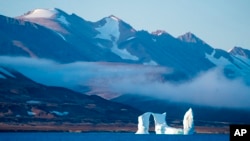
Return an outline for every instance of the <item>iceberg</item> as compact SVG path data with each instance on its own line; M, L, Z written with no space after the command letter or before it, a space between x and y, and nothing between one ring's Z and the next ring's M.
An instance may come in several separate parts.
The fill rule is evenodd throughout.
M178 134L187 135L195 133L193 119L193 113L191 107L185 114L183 120L183 128L177 128L168 126L166 122L166 113L158 114L160 113L147 112L143 114L138 117L138 129L136 133L137 134L149 134L149 119L151 115L153 116L155 125L155 133L158 134Z
M136 133L137 134L149 134L148 129L149 131L149 119L152 113L151 112L147 112L143 114L138 117L138 129Z
M195 132L193 119L193 113L191 108L185 113L183 121L183 127L184 135L196 133Z

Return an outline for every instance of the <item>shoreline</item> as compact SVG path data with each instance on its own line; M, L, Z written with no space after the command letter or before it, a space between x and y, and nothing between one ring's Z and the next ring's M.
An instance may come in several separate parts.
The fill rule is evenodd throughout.
M0 133L13 132L18 132L22 133L29 132L55 132L84 133L91 133L95 132L96 133L100 132L115 133L135 133L137 130L137 125L133 124L87 124L79 123L81 124L75 123L58 125L46 124L36 124L32 123L26 124L12 124L0 123ZM195 130L197 134L229 134L229 126L216 127L206 126L195 126ZM154 127L150 127L149 133L154 134Z

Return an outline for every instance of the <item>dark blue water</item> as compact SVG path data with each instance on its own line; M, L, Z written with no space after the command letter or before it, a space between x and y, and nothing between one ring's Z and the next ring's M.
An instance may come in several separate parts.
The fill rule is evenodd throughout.
M131 133L0 133L0 141L159 141L157 140L164 141L162 140L169 141L229 141L229 135L227 134L206 134L184 135L158 135L154 134L144 135L138 135Z

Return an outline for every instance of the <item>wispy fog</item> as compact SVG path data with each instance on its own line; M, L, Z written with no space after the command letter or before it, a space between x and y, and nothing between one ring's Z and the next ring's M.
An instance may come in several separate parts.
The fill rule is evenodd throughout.
M93 62L76 62L68 64L62 64L49 60L43 59L39 59L20 57L12 57L0 56L0 66L4 66L12 68L20 72L26 76L37 82L48 85L53 86L62 86L70 88L74 87L78 85L81 86L88 85L93 86L110 85L113 83L120 83L119 81L128 79L132 81L131 82L140 80L141 81L149 82L154 81L159 78L161 73L171 73L171 69L160 67L147 66L139 65L133 65L117 63Z
M121 94L126 93L151 96L178 102L185 102L202 105L221 107L245 108L250 109L250 87L246 85L241 79L230 80L224 77L221 70L218 68L202 73L192 80L178 84L173 84L169 82L165 82L161 81L161 74L165 74L172 73L171 69L162 67L138 65L121 64L117 63L83 62L78 62L67 64L60 64L49 60L41 59L34 59L22 57L0 57L0 66L5 66L13 68L35 81L46 85L61 86L73 89L79 86L104 87L112 92L120 93Z
M153 82L148 82L137 80L137 83L131 83L130 84L131 80L127 79L118 84L117 83L113 84L113 90L120 91L128 93L135 93L149 96L153 95L158 98L165 99L178 102L185 102L195 104L210 106L223 107L246 108L250 109L250 87L246 85L241 79L234 80L230 80L224 77L220 69L215 69L208 72L201 74L194 79L190 81L183 83L177 84Z

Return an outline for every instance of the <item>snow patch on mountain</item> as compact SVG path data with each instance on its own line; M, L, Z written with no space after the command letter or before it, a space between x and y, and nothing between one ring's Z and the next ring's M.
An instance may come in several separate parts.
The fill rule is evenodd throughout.
M212 54L206 54L206 58L217 66L226 68L227 69L233 70L236 73L233 75L238 76L245 76L243 77L247 83L250 83L249 79L250 77L250 60L249 60L245 58L245 62L243 58L243 56L232 56L233 60L233 63L231 62L227 59L223 57L221 57L217 59L214 57L215 51L215 49Z
M238 73L240 73L243 77L244 75L244 79L247 80L247 83L250 83L250 60L245 58L245 57L238 55L240 56L232 56L234 60L234 63L237 64L238 67L239 65L240 69L238 69Z
M58 116L65 116L69 114L69 112L65 111L67 112L62 112L54 111L49 112L55 114Z
M56 31L57 35L59 35L65 42L66 40L66 39L61 33L57 32Z
M34 100L30 100L25 102L28 104L41 104L41 101Z
M107 48L105 46L100 43L95 44L99 47L103 48Z
M29 116L33 116L37 114L36 113L31 111L27 111L27 113Z
M50 18L54 15L58 13L56 9L36 9L32 11L26 15L25 14L25 18Z
M95 29L101 33L99 34L94 38L98 38L112 41L116 41L118 40L120 35L119 28L119 22L117 20L113 20L113 18L105 18L106 22L105 25L97 28Z
M142 64L146 65L150 65L155 66L159 64L152 60L148 61L150 62L145 62Z
M229 53L234 49L232 48L226 51L228 52Z
M0 67L0 72L3 73L6 75L10 76L10 77L12 77L12 78L16 78L15 76L6 70L4 68ZM2 75L2 78L7 78ZM0 74L1 75L1 74ZM0 77L1 77L1 76Z
M112 52L119 56L123 59L135 60L139 60L139 58L138 57L131 54L126 50L128 49L119 49L117 45L117 43L119 39L120 35L119 26L119 20L113 16L109 17L111 18L105 18L106 23L105 24L104 26L96 28L96 30L100 32L100 34L96 35L95 39L96 38L107 40L109 40L111 41L113 45L111 49Z
M234 55L234 57L238 58L246 63L250 66L250 59L249 59L244 56L238 55Z
M135 60L135 61L140 59L136 56L130 54L127 50L128 49L119 49L116 44L115 47L114 45L112 49L111 47L111 51L119 56L123 59Z
M129 37L127 40L127 41L135 39L135 37Z
M245 49L241 47L235 47L233 48L229 50L228 49L228 53L230 53L232 55L237 56L241 56L245 58L250 59L250 50Z
M234 66L236 65L232 63L227 59L223 57L218 58L218 59L214 57L214 56L216 52L215 50L209 55L210 54L206 54L206 58L214 64L219 67L226 68L232 70L234 70L238 75L241 74L241 73L238 67Z
M192 33L190 32L189 32L185 33L185 34L178 37L179 40L190 43L207 44L205 42Z
M70 24L64 16L59 16L61 17L57 18L57 20L64 24L68 26L69 24L70 26Z
M236 70L242 73L243 72L245 71L245 73L248 72L249 74L250 66L250 60L245 58L245 57L239 55L237 56L232 56L234 64L227 59L223 57L218 58L218 59L214 57L215 51L215 49L212 54L206 54L206 58L217 66L222 66L228 68L232 68L230 69ZM238 66L240 67L236 67L236 65Z
M160 36L164 34L167 34L167 32L163 30L157 30L151 33L153 35Z
M234 66L231 62L223 57L218 58L218 59L214 57L214 56L216 52L214 49L213 52L210 54L206 54L206 58L211 62L217 66L224 66L233 65Z
M119 21L121 20L117 17L113 15L112 15L108 17L118 22Z

